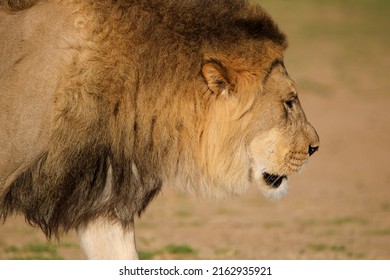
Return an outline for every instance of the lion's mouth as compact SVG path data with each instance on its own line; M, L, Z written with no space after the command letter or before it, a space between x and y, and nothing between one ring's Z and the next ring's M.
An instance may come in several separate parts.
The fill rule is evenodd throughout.
M287 176L284 175L270 174L266 172L263 173L263 178L265 182L265 183L273 188L277 188L280 186L284 179L287 179Z

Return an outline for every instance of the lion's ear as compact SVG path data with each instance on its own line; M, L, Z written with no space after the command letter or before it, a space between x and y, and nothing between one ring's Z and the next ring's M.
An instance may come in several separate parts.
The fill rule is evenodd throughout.
M202 73L205 79L210 90L214 93L218 95L228 95L229 82L226 69L220 64L218 62L212 61L213 62L208 62L203 65L202 69Z

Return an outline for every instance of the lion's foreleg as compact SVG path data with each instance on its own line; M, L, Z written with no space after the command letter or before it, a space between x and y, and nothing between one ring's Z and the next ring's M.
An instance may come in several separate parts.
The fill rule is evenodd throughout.
M78 229L78 235L80 240L80 244L88 259L139 259L136 251L134 231L134 227L132 226L125 228L120 224L101 218L99 218Z

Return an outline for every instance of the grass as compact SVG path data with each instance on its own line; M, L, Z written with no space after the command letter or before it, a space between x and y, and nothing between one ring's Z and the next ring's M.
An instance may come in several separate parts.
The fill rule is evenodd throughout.
M194 249L190 246L185 244L169 244L164 247L160 249L152 250L143 250L138 252L139 257L142 261L143 260L153 259L159 256L166 255L173 255L172 258L175 259L180 258L180 256L196 256L197 252L198 251Z
M16 246L14 245L4 248L4 251L7 255L7 259L24 260L61 260L63 259L62 255L57 251L60 249L72 249L80 247L76 244L67 242L57 244L53 243L31 242L21 246Z
M57 249L55 245L43 243L41 244L28 244L25 246L25 250L33 253L42 254L48 253L49 254L56 254Z
M237 250L236 250L229 248L215 248L214 250L214 254L221 257L236 257L240 255L240 252Z
M327 229L323 231L322 231L317 234L316 233L316 237L324 237L337 236L339 233L340 232L333 229Z
M236 209L229 208L223 207L221 207L217 209L216 212L219 215L229 215L229 216L233 215L237 215L238 213Z
M15 246L11 246L4 249L6 250L3 250L7 253L14 253L12 254L16 253L19 253L20 251L21 250L17 247Z
M331 252L338 255L339 256L343 256L340 258L355 259L361 259L364 257L364 253L358 253L349 251L345 245L341 244L333 244L315 243L311 243L313 244L308 244L308 248L313 251L316 252Z
M64 258L58 254L57 249L64 246L60 245L56 245L49 243L28 243L22 247L12 246L7 247L4 251L8 254L10 259L21 260L59 260ZM64 248L74 246L69 244L65 244Z
M334 226L355 225L367 225L369 222L365 219L360 217L352 216L346 216L344 217L337 217L327 220L319 220L311 219L307 220L299 221L299 224L304 227L323 226Z
M281 221L269 221L264 223L263 222L263 227L267 229L275 228L279 228L284 227L285 224Z
M348 224L362 225L366 225L368 222L368 221L362 218L356 217L338 217L340 218L335 218L328 221L328 224L331 225L338 226L342 226Z
M178 217L186 218L192 215L193 214L189 211L184 209L180 209L180 210L175 211L175 215Z
M390 228L384 228L386 229L381 229L372 231L369 233L373 235L384 236L390 236Z
M324 251L342 252L346 251L346 247L344 245L336 244L328 245L330 244L317 243L313 243L315 244L309 244L308 246L311 250L319 252Z
M182 221L178 222L178 226L183 227L199 227L205 224L205 222L200 220L184 220L186 221Z
M304 220L297 222L303 227L311 227L320 225L321 223L320 221L313 219L307 219L309 220Z
M390 203L382 203L380 207L381 211L386 212L390 212Z
M178 245L174 244L170 244L165 247L165 251L170 254L195 254L196 252L194 249L187 245L183 244Z

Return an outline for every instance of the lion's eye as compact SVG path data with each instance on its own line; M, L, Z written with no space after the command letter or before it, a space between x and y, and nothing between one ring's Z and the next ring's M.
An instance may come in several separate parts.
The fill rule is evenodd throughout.
M286 108L291 109L292 109L293 105L293 100L286 100L288 101L284 101L284 103L286 107Z

